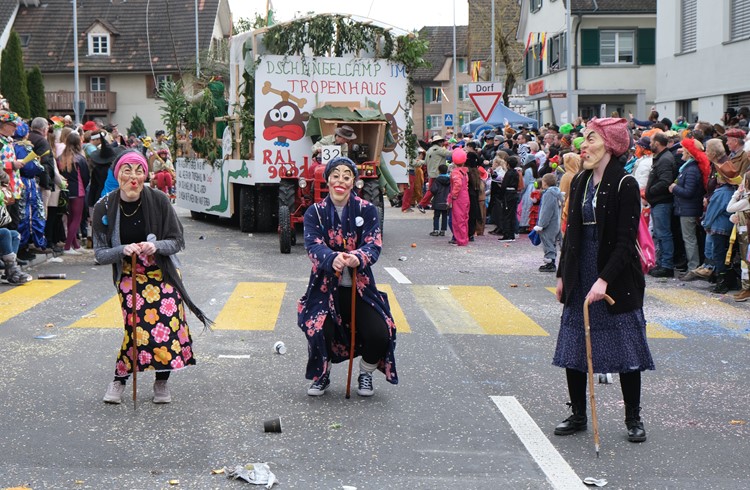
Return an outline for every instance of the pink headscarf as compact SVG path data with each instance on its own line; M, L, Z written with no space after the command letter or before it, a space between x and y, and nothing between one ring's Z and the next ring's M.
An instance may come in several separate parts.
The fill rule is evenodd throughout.
M140 152L136 151L128 151L124 153L117 159L114 170L114 175L116 179L119 174L121 167L125 164L136 164L141 165L143 169L145 174L148 175L148 166L147 162L145 158Z
M592 118L587 125L583 136L587 136L590 131L595 132L603 138L606 150L616 157L623 155L631 146L632 138L628 129L626 119L622 118Z

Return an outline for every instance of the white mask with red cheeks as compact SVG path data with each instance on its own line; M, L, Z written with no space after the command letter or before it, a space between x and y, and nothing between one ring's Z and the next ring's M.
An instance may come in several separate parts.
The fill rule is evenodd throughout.
M145 183L146 175L142 165L135 163L131 164L123 164L120 169L117 178L119 185L121 198L128 202L133 202L139 199Z

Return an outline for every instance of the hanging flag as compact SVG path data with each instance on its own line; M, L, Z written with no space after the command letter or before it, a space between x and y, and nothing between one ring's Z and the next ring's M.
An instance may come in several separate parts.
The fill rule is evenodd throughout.
M267 0L266 13L266 24L267 26L271 26L275 24L274 17L274 11L273 7L272 2L271 0Z
M537 53L538 37L538 33L533 33L532 49L533 59L536 60L537 58Z
M546 32L542 32L544 33L541 33L541 50L540 59L544 61L546 54Z
M531 31L528 35L525 49L524 56L526 56L529 50L531 44L532 38L532 33Z
M472 81L476 83L479 79L480 72L481 68L481 61L475 61L474 63L473 61L472 72Z

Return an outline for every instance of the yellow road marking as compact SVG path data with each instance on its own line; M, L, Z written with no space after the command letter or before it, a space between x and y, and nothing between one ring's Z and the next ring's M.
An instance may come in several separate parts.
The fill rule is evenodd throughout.
M237 284L233 292L217 317L215 328L229 330L274 330L286 289L286 283L258 282L242 282Z
M35 280L26 284L14 287L0 295L0 324L73 286L79 282L79 280Z
M378 284L378 289L381 290L387 294L392 315L397 329L397 333L410 333L412 332L398 301L390 285L386 284Z
M441 334L484 334L485 332L466 311L451 293L450 289L446 286L413 286L413 293L425 313Z
M707 319L735 318L742 319L746 318L747 311L724 303L717 299L704 293L683 289L661 288L649 288L647 291L649 295L654 297L659 300L682 309L688 309L697 310L696 314ZM724 321L719 324L726 329L744 332L746 326L730 321ZM750 334L743 333L741 337L750 338Z
M678 339L684 339L685 336L673 330L672 330L657 322L647 322L646 331L647 338ZM548 287L547 290L556 295L556 288L552 287ZM651 288L646 291L651 292Z
M124 321L119 296L115 295L90 313L85 315L70 326L72 328L124 328Z
M477 323L487 334L495 335L549 336L545 330L498 292L490 286L451 286L450 291L454 298L462 304Z

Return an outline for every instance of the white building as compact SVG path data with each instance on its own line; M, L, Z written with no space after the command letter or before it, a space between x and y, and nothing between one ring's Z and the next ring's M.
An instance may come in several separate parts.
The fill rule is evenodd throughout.
M658 0L657 39L656 104L659 113L670 118L683 115L692 123L698 118L714 123L721 119L726 108L750 106L750 66L746 61L750 46L750 0L723 0L719 1L691 0Z
M517 39L526 45L530 33L533 40L525 56L524 73L527 86L528 115L538 119L541 124L552 122L559 124L568 122L566 92L568 88L566 71L568 60L566 45L566 13L567 1L571 1L573 45L571 94L576 115L587 117L609 115L616 110L621 116L632 112L636 117L645 118L648 110L656 99L656 82L655 53L657 0L521 0L521 11ZM543 57L540 33L545 33L545 52Z

